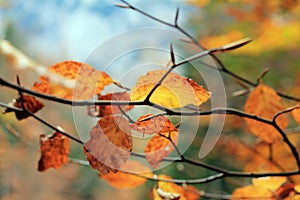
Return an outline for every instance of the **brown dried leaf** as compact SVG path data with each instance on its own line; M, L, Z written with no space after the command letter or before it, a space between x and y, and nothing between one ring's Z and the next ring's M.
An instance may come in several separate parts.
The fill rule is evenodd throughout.
M151 171L146 166L141 163L137 161L132 160L128 160L117 173L115 173L111 172L105 175L101 175L101 178L105 180L112 186L116 188L121 188L132 189L137 187L143 184L147 181L147 179L140 177L127 173L125 172L133 172L148 177L152 177L153 175Z
M155 134L148 143L144 151L146 156L147 161L155 168L159 168L158 167L163 158L169 155L174 149L174 147L170 140L164 137L170 137L174 143L175 144L177 144L178 140L178 131L174 131L172 132L167 132L163 133Z
M207 101L210 97L210 93L206 91L203 87L199 85L194 81L175 73L170 73L160 86L157 89L153 94L150 99L151 102L155 103L168 108L180 108L190 104L198 106ZM166 70L157 70L148 72L145 76L141 76L138 80L136 87L132 88L130 96L132 100L144 100L149 93L156 84L162 77L166 72Z
M97 117L101 117L114 114L121 113L121 111L118 106L109 106L111 105L101 106L96 105L94 106L89 106L88 109L88 113L90 116ZM106 100L121 101L125 101L130 100L130 97L128 93L126 92L119 92L117 93L111 93L104 95L99 95L98 98L100 100ZM126 105L124 106L120 106L123 111L126 112L132 109L135 106L130 106Z
M63 164L68 163L68 157L70 150L70 148L69 139L60 133L56 132L53 135L49 136L41 135L40 138L40 145L41 157L38 164L38 171L44 171L51 167L57 169L59 169Z
M167 117L163 116L158 116L148 120L142 121L140 120L146 119L152 116L152 114L146 114L148 115L141 116L136 122L136 123L131 125L131 128L144 134L148 134L163 133L168 132L177 131L177 129Z
M275 91L271 88L262 84L258 85L250 94L246 102L245 107L245 112L252 114L271 120L276 113L284 109L279 97ZM268 143L273 143L277 140L281 139L280 135L276 129L270 125L250 119L246 119L247 125L251 132L263 140ZM275 120L281 129L285 129L288 124L287 119L282 115Z
M98 170L101 175L108 174L110 171L117 172L122 165L127 161L130 156L132 148L132 138L128 121L121 117L117 116L116 117L110 116L105 116L99 120L96 126L94 126L90 132L91 138L85 143L84 148L84 152L88 160L93 168Z
M35 82L32 89L42 93L48 94L67 99L80 100L91 99L95 94L99 94L104 88L105 86L113 83L113 80L104 72L99 71L95 69L91 66L87 64L82 63L73 61L64 61L51 66L48 69L50 73L58 74L63 77L67 80L72 80L76 81L76 85L71 87L66 87L59 83L52 82L47 76L42 76L39 78L40 82Z
M23 93L23 104L26 110L32 113L35 113L44 107L44 104L37 100L36 99L35 97L28 95L24 95ZM20 111L14 111L17 119L20 120L24 119L30 116L31 115L26 112ZM19 98L13 100L13 106L20 108L24 108L22 106L22 102L21 97L17 97ZM12 110L8 108L9 109L5 109L3 113L5 113L12 112Z

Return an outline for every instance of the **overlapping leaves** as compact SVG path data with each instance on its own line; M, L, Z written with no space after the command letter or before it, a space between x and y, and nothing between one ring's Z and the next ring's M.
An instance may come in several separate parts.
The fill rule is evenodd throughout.
M124 165L130 156L132 148L132 137L131 132L128 121L122 117L116 116L117 117L109 116L105 116L99 120L90 132L90 139L84 145L84 152L86 156L92 167L98 170L100 174L108 174L110 171L117 172L122 165Z
M280 98L274 90L266 85L261 84L255 88L250 94L246 102L245 107L245 111L250 114L256 115L260 117L265 118L269 120L272 120L275 114L280 111L285 110L281 102ZM272 143L282 138L281 137L277 130L273 126L247 118L246 121L247 125L251 132L263 140L268 143ZM277 118L276 122L281 129L285 129L288 124L287 119L282 115Z

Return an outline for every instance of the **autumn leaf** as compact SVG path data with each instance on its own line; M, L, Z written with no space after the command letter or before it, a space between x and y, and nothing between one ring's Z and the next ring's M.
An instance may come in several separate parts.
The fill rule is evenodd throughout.
M299 108L293 110L292 113L293 116L296 121L300 124L300 103L298 103Z
M168 138L172 140L175 145L178 143L178 131L174 131L172 132L168 132L156 134L152 137L146 146L145 150L144 150L146 157L147 161L156 169L159 165L163 158L169 155L174 149L174 147L172 143Z
M271 147L272 149L272 160L267 160L270 156L270 144L267 143L262 141L255 145L254 148L256 152L259 152L259 155L254 154L249 158L248 156L248 162L244 166L244 170L249 171L257 171L264 172L268 171L277 172L284 170L295 170L295 166L297 165L294 157L291 152L290 148L288 146L283 140L279 140L274 143L273 143ZM299 148L299 139L298 134L289 134L288 137L292 144L297 148ZM261 163L258 166L257 163ZM276 164L273 163L278 163Z
M111 172L105 175L101 175L100 177L105 180L112 186L116 188L122 189L124 188L128 189L132 189L137 187L143 184L147 181L147 179L127 173L125 172L133 172L143 176L149 177L153 176L152 172L145 166L141 163L137 161L132 160L128 160L121 168L117 173Z
M113 83L113 80L104 72L99 71L95 69L90 65L74 61L64 61L51 66L48 68L49 74L54 74L63 77L67 80L71 81L75 81L76 84L69 87L64 86L60 83L56 83L54 80L50 81L49 77L45 76L42 76L39 78L40 82L35 82L32 89L37 91L43 93L66 99L81 100L91 99L94 95L98 94L103 90L105 86Z
M189 186L185 187L185 188L175 184L175 183L159 181L156 187L153 188L153 199L156 200L167 200L165 199L172 200L195 200L199 199L200 196L199 193L195 187ZM171 177L164 175L159 175L158 178L163 179L171 179Z
M38 164L38 171L44 171L51 167L57 169L58 169L64 164L68 163L68 157L70 150L70 148L69 139L60 133L56 132L54 134L50 136L42 135L40 137L40 145L41 157Z
M23 108L22 105L22 100L23 102L24 108L29 112L24 111L14 111L10 109L9 108L5 109L3 113L15 112L16 117L19 121L20 120L24 119L30 116L30 114L28 114L28 112L33 113L35 113L44 107L44 104L39 101L34 97L29 95L24 95L23 93L22 97L24 98L18 97L18 98L13 100L12 105L18 108Z
M277 189L275 193L277 198L279 199L283 199L289 196L294 196L295 198L295 188L294 190L295 184L293 183L288 182L284 183ZM299 195L298 198L300 197Z
M169 108L180 108L190 104L198 106L207 101L210 97L210 93L206 91L203 87L199 85L194 81L175 73L170 73L167 77L163 82L151 96L150 101L156 104ZM145 76L141 76L138 80L136 85L132 89L130 94L131 100L144 100L149 93L156 84L162 77L166 72L166 70L157 70L148 72Z
M252 179L252 185L249 185L235 190L232 195L232 199L241 198L251 200L249 199L259 198L267 200L273 200L274 194L278 188L287 181L286 177L265 177L261 178L256 178Z
M102 117L108 115L116 114L121 113L121 111L118 106L114 106L108 105L104 106L102 105L100 106L96 105L94 106L89 106L88 109L88 113L90 116L97 117ZM116 93L111 93L104 95L99 94L98 96L98 100L104 100L123 101L130 101L130 97L128 93L126 92L120 92ZM135 106L130 106L126 105L124 106L120 106L122 110L122 111L126 112L132 109Z
M126 163L126 162L130 156L132 148L132 137L128 121L121 117L117 116L116 117L110 116L105 116L98 121L97 125L93 127L90 133L91 138L84 145L84 152L89 162L93 168L98 170L101 175L108 174L110 171L117 172L122 165Z
M152 114L149 114L142 116L133 124L131 126L132 129L140 132L144 134L148 134L163 133L168 132L177 131L177 129L173 124L167 117L163 116L159 116L152 118L148 120L142 121L143 120L148 118L149 117L153 116Z
M258 85L250 94L246 102L245 107L245 112L256 115L260 117L272 120L273 116L278 112L284 109L279 97L275 91L271 88L262 84ZM268 143L272 143L282 138L276 129L270 125L247 118L246 121L248 127L252 133ZM279 116L276 121L281 129L285 129L288 124L288 122L284 116Z

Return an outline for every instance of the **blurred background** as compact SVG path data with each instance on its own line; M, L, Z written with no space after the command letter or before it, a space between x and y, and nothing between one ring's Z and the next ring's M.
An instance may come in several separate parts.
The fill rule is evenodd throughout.
M237 74L255 82L260 73L267 67L271 70L264 79L264 83L278 90L296 96L300 94L300 72L299 68L300 48L300 3L296 0L231 0L221 1L199 0L155 0L149 1L127 0L132 4L153 15L172 23L175 15L176 8L180 7L179 24L206 47L216 47L246 37L252 38L253 42L246 46L232 52L220 55L221 59L228 68ZM0 0L0 39L9 40L11 43L36 61L46 66L65 60L85 61L93 50L106 41L126 31L148 27L166 27L128 9L117 8L112 4L121 2L110 0L47 0L43 1L33 0L24 1L20 0ZM135 190L117 190L98 178L97 172L89 168L71 164L65 166L59 170L49 170L44 173L37 172L39 135L52 132L32 119L19 122L11 113L0 117L0 195L0 199L120 199L151 199L153 183L149 182ZM256 139L247 134L243 120L232 117L227 119L225 128L217 146L204 160L211 164L217 164L223 167L240 170L245 166L245 159L236 160L229 155L236 150L225 144L230 141L230 137L243 137L248 142L252 142ZM48 102L47 107L47 112L41 111L41 115L55 125L61 125L68 132L76 132L76 128L73 123L71 108ZM5 58L0 55L0 62L1 76L8 80L15 81L16 73L20 75L23 84L30 87L39 76L32 71L12 68ZM250 182L238 179L227 182L222 180L206 185L197 185L198 189L214 193L227 194L232 192L235 187L240 187ZM161 171L177 178L195 178L204 177L211 173L204 170L195 170L190 166L181 166L176 164ZM228 107L243 109L245 97L233 97L232 93L243 88L230 77L224 75L223 78L226 88ZM201 121L201 126L193 143L185 155L197 158L199 147L203 139L203 132L208 125L209 119ZM4 102L10 102L17 94L9 89L1 88L0 100ZM199 50L191 44L182 43L177 48L189 55ZM71 156L84 159L80 145L73 143L72 147ZM168 35L154 35L140 35L164 44ZM193 78L193 71L184 71L185 75ZM19 141L23 137L31 144L25 144ZM286 106L293 105L293 102L285 101ZM21 136L16 139L12 134ZM112 48L118 48L117 42ZM221 150L227 147L227 151Z

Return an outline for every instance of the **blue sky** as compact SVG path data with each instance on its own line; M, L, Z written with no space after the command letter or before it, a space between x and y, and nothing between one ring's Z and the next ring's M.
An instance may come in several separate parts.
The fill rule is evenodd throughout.
M119 34L136 28L153 27L165 27L144 17L128 9L121 9L113 6L113 3L121 3L117 0L46 0L42 1L38 0L4 0L2 4L2 10L0 10L0 16L2 23L0 25L0 37L7 38L6 29L9 23L13 25L17 33L18 37L22 39L22 50L46 64L69 59L82 61L87 57L90 52L102 43ZM183 1L167 0L127 0L132 4L154 15L166 20L172 21L177 6L181 8L180 17L180 23L184 24L190 9ZM157 36L157 40L163 39L161 35L151 35L153 41Z

